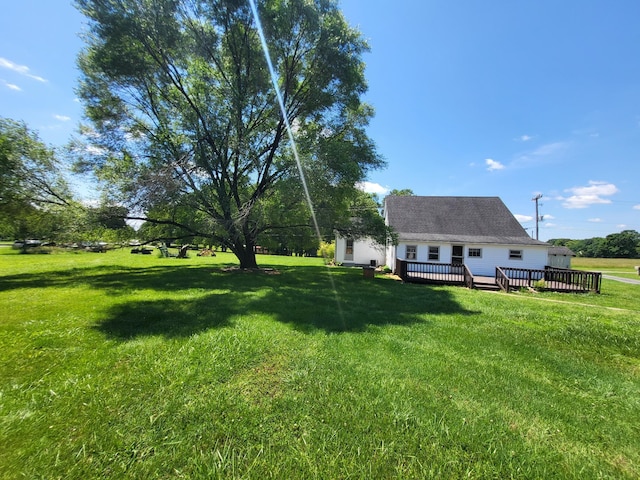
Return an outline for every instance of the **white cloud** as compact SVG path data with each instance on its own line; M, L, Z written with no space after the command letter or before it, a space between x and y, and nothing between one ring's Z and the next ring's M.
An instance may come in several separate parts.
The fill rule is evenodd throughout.
M514 214L514 217L521 223L529 222L534 220L534 217L529 215Z
M525 134L525 135L520 136L519 138L522 142L526 142L531 140L533 137Z
M2 84L3 85L9 89L16 91L22 91L22 90L19 86L8 82L4 80L0 80L0 81Z
M532 152L531 151L531 155L539 157L543 156L547 156L555 154L567 148L568 144L565 142L555 142L553 143L546 144L539 147Z
M66 122L67 121L71 120L71 117L66 116L62 115L56 115L58 114L54 115L54 118L60 121Z
M587 220L589 221L587 222L598 223L602 222L602 218L591 218Z
M13 62L2 57L0 57L0 67L9 69L20 74L41 82L47 82L47 80L39 76L31 74L29 67L23 65L19 65Z
M390 192L390 188L384 187L379 184L372 182L364 181L366 182L358 182L356 185L357 188L365 192L370 193L385 195Z
M545 220L554 219L556 218L553 215L549 214L544 214L543 216Z
M619 224L618 223L617 228L624 229L628 228L627 227L627 225L625 224Z
M586 208L592 205L599 204L610 204L611 200L604 197L613 195L619 191L616 186L610 183L599 181L589 181L589 186L573 187L564 191L574 194L567 198L563 198L564 201L563 206L569 209L582 208Z
M500 170L505 168L505 166L499 162L492 159L486 159L484 163L488 166L487 170L490 171Z
M569 142L554 142L552 143L544 144L530 151L526 151L516 156L511 166L518 168L523 168L533 166L537 166L544 163L548 163L557 160L562 153L569 148L570 144Z
M632 207L634 210L640 210L640 204L636 205Z
M557 224L551 223L544 223L540 225L544 228L552 228L557 227Z

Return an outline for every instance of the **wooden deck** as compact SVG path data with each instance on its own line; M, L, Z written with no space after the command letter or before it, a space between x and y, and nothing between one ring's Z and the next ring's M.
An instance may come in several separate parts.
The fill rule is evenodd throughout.
M546 290L562 292L581 293L585 293L589 292L600 293L602 274L599 272L594 272L582 271L552 267L547 267L542 270L513 268L507 267L496 267L496 283L505 291L521 288L534 288L538 290Z
M519 269L507 267L497 267L495 277L473 275L465 265L417 262L398 260L396 266L396 272L404 282L444 284L465 286L469 288L488 289L508 291L524 288L534 288L538 290L579 293L590 292L600 293L601 277L600 272L588 272L548 267L540 270L530 269Z

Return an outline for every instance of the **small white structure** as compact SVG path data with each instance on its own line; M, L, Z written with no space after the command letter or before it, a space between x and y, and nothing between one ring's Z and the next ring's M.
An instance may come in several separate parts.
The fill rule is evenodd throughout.
M576 256L576 254L568 248L564 246L551 246L548 251L548 265L552 267L567 269L571 269L571 258Z
M375 266L384 265L385 261L385 247L380 245L371 239L367 238L360 239L346 238L336 234L335 259L336 263L351 266Z

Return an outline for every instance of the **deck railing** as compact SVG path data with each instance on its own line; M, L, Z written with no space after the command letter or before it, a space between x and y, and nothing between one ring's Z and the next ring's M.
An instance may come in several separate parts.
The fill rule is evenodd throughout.
M506 267L495 267L495 282L503 291L507 292L515 288L527 287L565 292L591 292L600 293L602 275L598 272L592 272L562 269L555 267L547 267L543 269L530 269ZM423 262L403 260L397 259L395 272L404 282L418 282L463 285L473 289L475 285L474 275L465 264L458 264Z
M496 282L503 290L507 291L511 288L527 287L557 291L574 292L591 292L600 293L601 279L601 273L563 269L555 267L545 267L545 269L527 269L507 267L498 267L496 270Z
M422 262L403 260L398 259L396 262L396 272L403 281L412 282L439 283L466 285L465 271L466 266L462 264L453 264L426 262Z
M469 268L465 265L463 265L464 267L464 284L467 288L472 289L474 288L474 277L472 273Z
M583 271L557 268L558 267L545 267L544 282L554 289L554 284L569 285L573 288L568 289L578 288L582 291L591 291L599 294L601 289L602 275L600 272Z
M510 280L501 267L496 267L495 274L495 281L498 286L505 292L509 292L510 288Z

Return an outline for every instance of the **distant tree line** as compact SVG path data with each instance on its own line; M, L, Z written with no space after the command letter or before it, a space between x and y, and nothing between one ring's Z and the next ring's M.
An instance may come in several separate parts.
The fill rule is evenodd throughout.
M596 258L640 258L640 233L634 230L624 230L623 232L610 234L605 237L596 237L580 240L574 240L566 238L552 239L547 242L556 246L565 246L570 249L578 256Z

